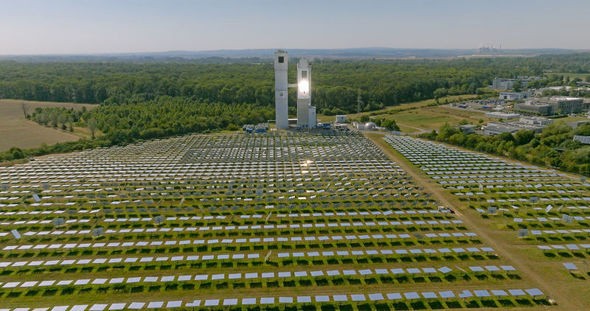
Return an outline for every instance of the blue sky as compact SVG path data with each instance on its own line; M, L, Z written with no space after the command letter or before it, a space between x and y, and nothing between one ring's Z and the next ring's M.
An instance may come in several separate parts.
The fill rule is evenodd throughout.
M505 48L561 48L590 49L590 0L405 0L299 0L295 1L269 0L6 0L0 0L0 54L61 54L139 52L182 50L248 49L255 48L335 48L368 47L423 48L476 48L484 44L491 44Z

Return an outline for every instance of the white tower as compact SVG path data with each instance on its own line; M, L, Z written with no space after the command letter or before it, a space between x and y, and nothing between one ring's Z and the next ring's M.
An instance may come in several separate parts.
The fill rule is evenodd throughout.
M297 65L297 125L300 127L315 127L315 120L314 123L310 123L310 119L311 95L311 66L306 59L301 59Z
M275 109L276 129L288 129L288 55L286 51L282 50L276 50L274 59L275 79Z

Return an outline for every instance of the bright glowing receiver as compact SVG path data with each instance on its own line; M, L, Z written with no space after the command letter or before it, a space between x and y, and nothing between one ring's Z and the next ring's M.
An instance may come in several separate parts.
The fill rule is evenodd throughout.
M308 94L309 90L309 81L306 79L304 79L300 81L298 85L299 92L303 94Z

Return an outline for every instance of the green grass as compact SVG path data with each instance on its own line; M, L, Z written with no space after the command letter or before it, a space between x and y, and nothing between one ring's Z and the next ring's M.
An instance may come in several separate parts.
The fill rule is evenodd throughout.
M2 99L0 102L0 137L0 151L5 151L12 147L27 148L37 148L44 144L51 145L60 142L75 141L81 138L86 138L90 137L89 131L85 128L75 128L73 133L40 125L30 120L25 119L23 111L23 104L30 115L35 108L58 107L62 107L80 109L84 107L89 110L99 106L98 105L67 103L43 102L19 100Z
M458 124L462 122L467 122L473 124L479 124L480 120L488 121L483 112L454 109L445 105L448 103L459 102L472 99L476 99L478 95L457 95L441 98L437 101L433 99L426 100L389 107L379 110L348 115L348 120L358 120L364 117L368 117L372 119L394 119L403 133L416 133L428 132L434 129L436 130L446 123L453 124Z
M461 110L444 106L439 106L435 107L426 107L416 110L403 111L387 117L394 119L403 132L411 133L428 132L432 130L437 130L446 123L453 125L457 125L463 122L474 124L479 124L480 120L489 121L484 112Z
M187 246L106 247L66 250L21 250L0 254L0 261L124 257L167 256L196 254L259 253L262 257L273 250L267 262L261 259L161 262L127 264L123 263L45 268L14 267L0 271L0 282L33 280L128 277L197 274L344 269L430 267L451 266L455 272L447 275L372 275L366 278L359 275L315 278L309 277L211 281L148 282L120 285L97 285L6 290L0 290L0 304L4 307L62 305L66 304L169 300L191 300L204 297L208 298L313 295L319 294L457 290L467 288L530 288L536 284L525 278L513 279L503 275L470 273L466 268L471 265L498 265L511 263L494 254L452 255L351 255L296 258L277 257L281 249L289 252L374 249L399 249L482 246L489 243L481 238L424 238L420 233L471 230L463 224L432 225L425 227L410 223L395 226L309 227L239 230L230 229L224 230L140 233L114 232L95 239L85 235L54 236L50 235L23 237L18 243L9 237L0 237L0 248L12 244L73 243L86 241L119 242L146 240L181 240L295 236L315 236L379 234L419 234L414 238L377 238L323 242L317 241L301 241L227 244L218 242ZM155 228L153 222L105 222L101 218L171 216L210 216L225 215L224 219L205 218L196 220L168 219L161 227L285 224L299 224L387 220L406 221L456 219L456 215L440 214L392 214L340 215L329 218L304 216L278 217L279 213L311 213L318 210L335 212L344 211L368 212L390 210L434 210L439 204L422 183L418 183L404 173L395 173L395 179L380 172L358 170L351 176L323 176L317 180L306 179L282 182L254 179L237 179L221 176L213 180L185 177L180 182L168 175L162 182L132 180L118 181L107 186L81 185L62 187L63 193L47 198L43 202L64 203L63 195L78 194L76 190L87 189L102 195L104 204L124 198L155 201L139 205L129 202L106 209L91 223L67 223L62 229L89 229L99 226L106 229ZM143 144L144 152L131 147L113 148L112 157L140 158L154 150L165 150L165 141L155 141ZM39 190L28 184L18 184L18 196L21 203L11 210L32 209L49 211L63 208L61 204L49 206L30 206L33 202L29 192ZM432 111L430 117L442 122L458 113L443 107L423 107L408 112L407 122L422 122L409 112ZM302 149L313 151L320 146L330 146L328 139L314 139L307 143L314 136L303 136L295 143L306 143ZM56 215L17 214L4 216L3 221L54 219ZM53 224L24 225L16 223L4 226L8 230L53 230ZM449 302L437 301L399 301L394 304L429 309L430 304L439 307ZM206 141L210 147L224 146L221 134L194 139L195 144ZM72 209L93 209L88 200L90 195L83 191ZM354 303L341 304L352 310L376 310L370 302ZM297 189L300 181L302 185L297 195L309 198L301 201L280 198L291 189ZM346 144L365 142L354 136L342 137ZM260 200L256 200L256 189L271 189L277 191L265 193ZM184 155L191 144L182 143L185 149L170 152L171 156ZM236 142L258 136L261 142L264 136L235 135ZM88 218L87 214L66 214L64 219ZM303 189L322 189L324 194L306 193ZM238 217L245 214L265 216L257 219ZM372 149L358 154L359 158L371 155ZM268 204L276 205L272 213L264 207ZM371 196L378 193L387 193L393 196ZM0 197L0 203L15 201ZM270 176L284 176L272 170ZM158 210L153 212L146 209L157 206ZM117 194L119 198L110 198L108 194ZM329 154L339 156L338 149ZM280 139L291 138L299 134L294 134ZM64 163L57 159L53 163ZM227 172L221 168L216 172ZM255 200L243 201L247 197ZM338 310L349 309L338 306Z
M477 98L477 95L472 95L469 94L465 95L456 95L444 97L439 99L438 102L434 99L430 99L416 102L408 103L401 104L396 106L390 106L383 109L369 112L365 112L354 114L348 114L349 119L358 119L364 116L374 117L379 116L385 115L394 114L404 111L417 109L425 107L442 105L447 103L460 102L466 100L473 99Z

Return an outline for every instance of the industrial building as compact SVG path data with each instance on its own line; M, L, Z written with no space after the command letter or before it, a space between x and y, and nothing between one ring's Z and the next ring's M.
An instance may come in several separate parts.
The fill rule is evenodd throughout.
M488 123L483 129L484 136L485 135L495 135L505 133L514 133L518 131L520 129L517 127L512 125L500 123Z
M552 121L554 120L542 117L522 117L519 119L519 123L524 125L526 127L527 125L537 127L537 126L544 127L549 125L554 122Z
M509 90L514 89L514 83L519 82L521 87L523 88L527 88L529 83L533 81L538 80L541 78L539 77L534 77L536 76L531 77L527 76L520 76L515 79L499 78L495 78L492 82L492 88L496 90Z
M558 115L563 115L581 113L588 110L590 105L584 102L582 98L559 96L537 102L532 101L516 104L514 110L519 112L543 116Z
M464 125L460 125L459 128L461 132L465 134L469 134L476 133L477 126L470 124L466 124Z
M353 122L352 124L354 128L358 129L359 130L371 131L381 129L373 122Z
M514 110L518 112L529 114L545 116L553 115L553 107L549 103L545 103L529 101L524 103L519 103L514 106Z
M520 130L531 130L537 132L541 132L543 128L552 123L554 121L546 118L538 117L522 117L517 121L508 122L502 123L489 123L484 127L483 132L486 135L495 135L503 133L514 133Z
M515 101L527 99L532 95L528 92L500 92L499 97L502 100Z
M492 87L493 89L498 90L508 90L513 89L513 86L516 81L516 79L515 79L496 78L493 80Z
M588 110L588 105L585 104L583 98L572 97L559 96L555 97L551 97L550 102L554 107L555 114L572 114L581 113Z
M573 138L573 140L578 142L582 144L589 145L590 145L590 136L576 135Z
M496 111L492 112L487 112L485 115L490 118L494 118L506 120L515 119L517 119L521 117L521 115L517 113L508 113Z
M316 107L311 105L311 64L305 59L301 59L297 65L297 84L291 85L288 84L288 53L282 49L275 52L274 64L275 74L275 107L276 129L285 129L289 128L288 110L288 87L297 87L297 127L302 128L315 128L317 124Z

